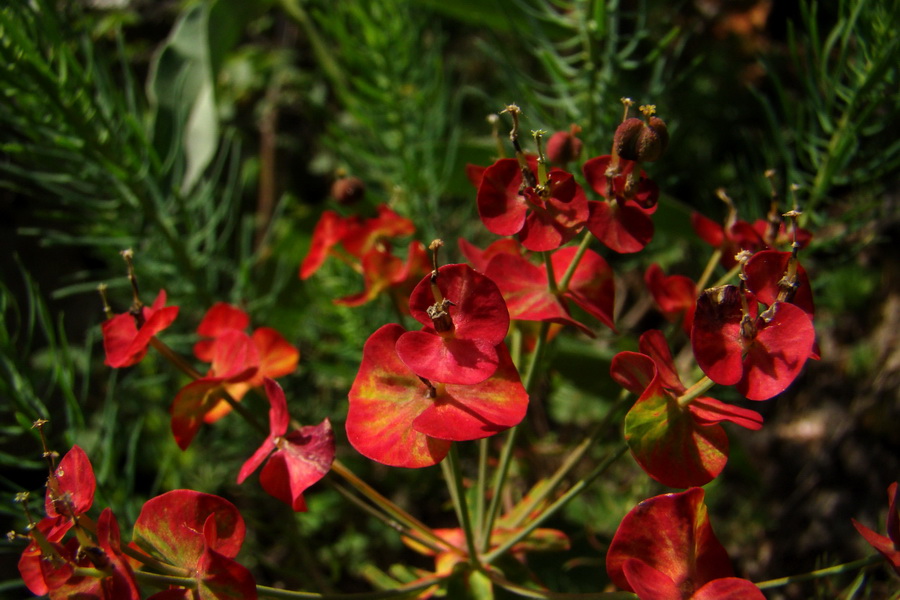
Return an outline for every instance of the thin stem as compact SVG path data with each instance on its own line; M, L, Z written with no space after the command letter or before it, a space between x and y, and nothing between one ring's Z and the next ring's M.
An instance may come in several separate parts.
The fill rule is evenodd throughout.
M795 582L799 582L819 578L851 572L876 564L882 561L883 557L877 553L864 558L850 562L797 575L789 576L757 583L757 587L761 589L766 589L784 586Z
M488 438L479 439L478 448L479 453L478 462L478 474L476 482L475 514L474 519L474 526L476 537L483 540L484 530L485 508L485 500L487 493L487 476L489 445Z
M737 276L741 269L740 263L736 265L724 275L715 282L712 287L716 287L727 284L730 281L736 276ZM697 290L700 290L699 285Z
M614 592L560 593L533 589L516 584L506 579L497 572L490 570L484 570L485 575L496 585L518 596L542 600L637 600L637 596L630 592Z
M515 545L527 537L544 522L565 506L571 500L579 494L598 477L602 474L620 457L629 449L624 443L612 453L589 474L576 483L572 487L525 527L518 531L501 545L485 554L482 559L483 564L488 564L505 553Z
M558 294L560 289L557 284L556 280L550 252L542 252L542 256L544 261L547 274L549 290L553 295Z
M593 234L589 231L587 231L581 241L575 255L557 285L559 290L563 292L567 291L570 282L581 259L588 248Z
M722 250L718 247L710 257L701 276L698 280L695 288L699 291L704 290L706 285L720 261L722 256Z
M510 429L507 435L506 441L502 451L493 484L493 493L481 534L481 548L486 552L489 546L494 523L497 517L501 497L501 493L507 477L518 428L518 426ZM529 392L533 383L537 365L543 353L549 328L549 322L545 321L541 323L535 348L532 353L523 383L525 390Z
M477 567L478 559L474 533L462 481L457 444L452 444L446 460L441 464L459 522L464 533L470 562Z
M714 386L716 384L709 377L704 375L704 376L684 392L677 400L679 407L684 408L686 407L698 397Z
M332 471L345 480L367 498L392 517L407 527L418 532L424 537L453 552L459 552L458 548L438 536L426 525L392 502L354 474L339 460L335 460L332 464Z

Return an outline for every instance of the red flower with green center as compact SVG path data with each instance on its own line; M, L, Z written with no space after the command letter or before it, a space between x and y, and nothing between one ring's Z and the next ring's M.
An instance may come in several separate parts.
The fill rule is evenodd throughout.
M397 343L405 331L399 324L387 324L373 333L366 342L360 367L349 394L349 409L346 424L347 438L357 451L371 459L390 466L413 467L431 466L444 459L453 441L466 441L488 437L518 424L524 416L528 405L528 396L504 344L497 346L497 367L491 378L474 385L437 384L428 385L401 360L396 351Z
M656 211L659 189L642 171L636 187L633 191L627 189L629 176L634 168L634 162L619 158L617 167L611 167L612 156L606 155L587 160L583 166L583 172L588 183L594 191L606 200L588 202L590 214L586 226L604 245L619 253L632 253L640 251L649 243L653 236L654 228L650 216Z
M304 426L286 435L290 419L283 389L271 379L266 379L265 384L266 393L270 403L270 434L260 447L243 465L236 479L239 485L266 460L260 476L261 485L269 494L291 506L294 511L306 511L306 505L302 494L310 486L322 478L329 470L334 458L335 448L333 433L330 423L327 419L317 426Z
M715 536L709 521L703 490L695 487L683 492L657 496L641 502L623 518L609 547L606 558L607 573L617 587L636 593L641 600L765 600L764 595L752 582L734 577L729 558L725 549Z
M554 250L572 239L583 227L588 217L587 201L583 191L571 175L560 169L552 169L545 183L530 184L523 182L523 175L517 160L508 158L499 160L485 170L482 175L476 199L480 217L489 231L498 235L518 235L523 246L529 250L540 251Z
M165 307L166 292L162 289L150 307L141 307L139 317L129 313L119 314L101 324L107 366L118 368L134 365L145 356L152 338L161 331L170 326L178 314L179 307L175 306Z
M613 380L640 397L625 417L625 439L636 461L647 474L664 485L682 488L705 484L719 475L727 461L729 444L727 435L719 423L729 421L752 430L762 427L762 417L754 411L732 406L710 397L698 397L686 406L681 406L677 400L686 390L678 375L664 336L660 331L652 330L642 334L639 343L640 353L622 352L614 357L610 369Z
M416 374L436 383L475 384L484 381L495 372L499 364L498 345L503 342L509 327L509 313L500 291L492 280L464 264L453 264L439 267L436 277L428 274L416 287L410 296L410 312L415 319L424 325L423 330L406 332L398 339L396 351L402 361Z

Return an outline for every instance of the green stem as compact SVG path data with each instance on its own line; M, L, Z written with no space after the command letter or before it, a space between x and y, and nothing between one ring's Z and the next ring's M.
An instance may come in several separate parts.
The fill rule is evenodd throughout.
M686 407L698 397L707 391L715 385L715 382L711 380L708 376L704 376L679 396L677 400L679 407L684 408Z
M478 475L476 483L475 513L474 520L474 526L476 535L479 539L483 539L484 532L485 506L485 500L487 493L487 476L489 445L488 438L484 438L479 441L478 448L479 452L478 467Z
M711 277L713 272L720 261L722 256L722 249L717 248L710 257L700 278L695 285L698 292L704 290L707 283Z
M740 263L736 265L724 275L715 282L712 287L717 287L729 283L740 271L741 266ZM698 285L698 291L700 289Z
M478 567L478 556L474 534L461 474L457 444L452 444L446 460L441 464L455 510L461 527L465 535L466 542L469 559L473 566Z
M543 523L561 509L571 500L579 494L598 477L602 474L620 457L629 449L623 444L611 454L587 476L574 484L571 488L524 528L518 531L501 545L485 554L482 560L483 564L488 564L505 553L529 535Z
M563 293L568 291L568 286L580 261L588 248L592 238L591 232L587 231L582 239L574 256L558 284L558 289Z
M481 534L480 546L485 552L489 547L491 534L498 512L503 489L508 474L512 453L517 435L518 425L509 430L500 458L493 484L493 493ZM546 340L549 329L549 322L543 321L541 323L535 348L531 355L528 367L523 382L525 389L530 392L534 379L535 373L546 344Z
M533 589L522 586L509 581L496 572L487 569L484 574L496 585L518 596L542 600L638 600L638 596L630 592L614 592L560 593Z
M784 586L796 582L798 582L856 571L883 561L883 557L878 554L874 554L859 560L813 571L806 573L774 579L762 582L756 584L759 589L766 589Z
M550 252L541 252L547 273L549 290L554 295L558 294L560 289L557 285Z

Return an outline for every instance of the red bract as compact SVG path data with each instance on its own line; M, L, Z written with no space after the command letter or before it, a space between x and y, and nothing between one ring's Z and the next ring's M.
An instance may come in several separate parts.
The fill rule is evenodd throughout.
M255 584L249 571L234 560L244 540L245 530L244 521L235 506L223 498L189 490L175 490L152 499L145 503L134 525L133 546L161 561L189 571L198 584L197 592L201 600L257 598Z
M644 280L655 302L667 320L674 322L680 319L682 329L689 335L692 327L697 295L696 284L689 278L682 275L672 275L666 276L656 263L650 265L644 275Z
M30 534L32 540L22 553L18 565L19 572L27 588L36 595L46 595L49 591L46 575L54 568L68 569L63 579L67 579L71 571L69 566L63 561L57 561L49 557L44 557L41 546L37 541L38 535L57 550L61 548L59 543L73 525L72 520L64 517L47 517L38 522Z
M469 385L438 384L430 390L400 359L395 350L397 341L405 330L398 324L387 324L371 335L364 346L361 365L349 394L349 409L346 424L348 440L360 453L378 462L392 466L421 467L437 464L446 456L451 442L479 439L493 435L519 423L527 410L528 398L506 348L502 344L497 347L498 366L493 376L479 384Z
M518 161L514 159L500 159L483 172L477 195L477 204L480 217L489 231L498 235L518 235L523 247L535 251L544 251L556 249L573 238L576 233L582 229L588 217L587 201L582 190L571 174L559 169L551 169L547 182L533 186L523 186L523 177Z
M268 458L259 478L262 486L268 493L289 505L296 511L306 511L306 505L302 495L304 490L322 478L329 470L334 458L335 448L333 433L330 423L327 419L317 426L306 426L286 435L290 419L283 389L274 381L268 378L265 382L266 393L270 403L270 433L258 450L244 463L237 477L237 484L241 483Z
M492 280L464 264L440 266L434 285L430 274L421 280L410 296L410 312L415 319L424 325L423 330L406 332L398 339L396 351L402 361L416 374L433 382L457 384L473 384L483 382L495 372L499 363L497 346L504 340L509 327L509 313L500 291ZM436 285L442 297L437 299L431 286ZM443 307L441 300L450 302Z
M578 264L566 290L554 295L549 289L549 280L546 265L536 266L523 257L504 253L497 254L489 261L486 274L496 282L506 300L511 318L519 320L548 322L572 325L593 337L593 333L588 327L572 318L564 300L571 299L587 312L614 330L613 318L615 295L615 288L612 270L603 258L592 250L587 250ZM568 247L555 252L551 257L554 274L559 279L567 270L579 249Z
M744 267L747 289L753 292L757 299L764 304L773 305L782 291L780 284L788 270L791 259L792 253L773 250L765 250L756 253L748 259ZM812 318L815 312L811 287L808 276L802 265L796 263L796 289L786 301L799 307Z
M691 216L691 223L697 235L709 245L721 251L720 263L728 269L738 264L734 256L741 250L755 252L765 248L766 244L758 231L746 221L736 220L730 215L731 222L723 226L695 211Z
M92 505L96 486L96 482L92 466L85 452L79 446L74 445L61 460L48 479L45 500L45 509L48 517L62 517L70 520L88 511Z
M783 302L776 302L759 314L755 296L750 293L745 294L737 287L729 285L706 290L699 296L691 337L694 354L701 369L716 383L737 386L738 391L751 400L765 400L777 395L789 386L797 376L813 350L815 334L812 322L808 314L795 305Z
M212 367L207 375L187 385L178 392L170 409L173 434L180 448L185 449L189 446L205 418L222 400L222 395L229 384L246 382L257 373L259 362L258 350L249 335L239 330L228 330L217 337L213 348Z
M361 262L364 280L364 288L362 292L334 300L336 304L348 306L359 306L374 299L382 292L392 287L399 287L402 295L404 287L407 294L423 274L430 270L429 260L423 244L417 241L410 243L407 258L405 262L388 251L380 248L373 248L363 255Z
M176 306L165 307L166 297L165 291L161 290L151 306L141 308L140 321L142 325L138 328L135 316L130 313L119 314L104 322L101 326L106 357L105 363L110 367L119 368L133 365L140 361L146 354L152 337L172 324L180 309Z
M313 231L310 250L302 261L299 272L299 277L304 280L308 278L319 269L327 257L329 252L345 235L352 221L344 218L335 212L330 210L323 212Z
M652 238L654 230L650 216L655 212L659 191L655 183L641 174L634 194L626 194L627 179L634 166L634 161L619 159L615 176L609 177L612 156L606 155L587 160L583 166L583 172L588 183L594 191L607 200L588 202L590 214L586 227L605 245L618 253L629 253L638 252L646 246Z
M762 426L762 417L756 412L729 405L710 397L698 397L686 406L681 406L677 400L686 390L677 373L667 344L661 332L654 330L643 333L638 344L642 353L622 352L614 357L611 366L613 380L640 397L625 417L625 439L636 461L647 474L664 485L682 488L705 484L717 477L727 462L729 444L727 435L719 423L726 420L756 431Z
M514 256L518 256L522 255L521 247L515 239L511 238L505 238L499 239L493 242L486 248L482 250L460 237L458 241L459 248L463 255L472 265L474 269L482 273L486 272L488 263L492 257L498 254L509 254Z
M877 533L853 519L853 524L857 530L874 549L884 556L894 570L900 576L900 487L896 481L888 487L889 506L886 527L886 535L881 535Z
M765 600L762 592L749 581L733 577L733 573L727 552L715 536L708 518L703 489L695 487L683 492L657 496L641 502L624 517L613 538L606 557L607 572L617 587L636 593L641 600Z

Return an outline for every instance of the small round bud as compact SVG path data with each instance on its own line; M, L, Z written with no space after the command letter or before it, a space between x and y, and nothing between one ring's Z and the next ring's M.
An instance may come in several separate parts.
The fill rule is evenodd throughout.
M361 179L351 176L338 178L332 185L330 193L333 198L342 205L351 205L361 200L365 194L365 185Z
M582 129L576 125L572 125L569 131L562 131L554 133L549 139L547 143L547 156L551 163L556 164L563 165L576 160L579 158L582 150L582 141L576 136Z
M617 153L623 159L645 162L652 162L658 160L664 153L668 144L669 138L665 122L657 117L651 115L647 121L634 117L624 120L617 128L614 137L614 146Z

